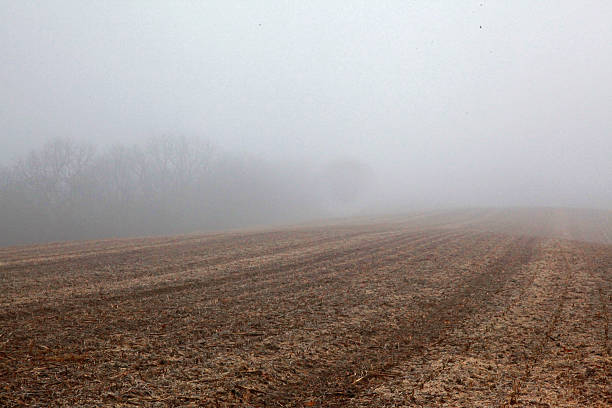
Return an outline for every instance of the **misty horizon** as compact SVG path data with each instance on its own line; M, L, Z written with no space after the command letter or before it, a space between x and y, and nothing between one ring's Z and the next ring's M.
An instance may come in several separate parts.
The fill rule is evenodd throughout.
M60 140L74 147L92 149L91 180L73 191L96 191L74 205L102 226L119 206L129 220L158 204L142 185L130 180L138 205L110 199L111 183L92 170L96 166L131 173L140 159L140 174L153 174L151 140L184 141L191 146L208 146L215 167L205 182L184 172L185 192L163 186L164 194L184 195L175 209L165 195L167 220L148 232L144 215L138 227L118 234L186 232L191 225L205 229L299 221L316 218L405 212L423 209L481 207L556 207L612 209L612 98L609 74L612 63L612 4L600 2L587 7L575 2L428 2L375 4L367 2L279 2L260 4L233 2L103 2L51 1L43 3L5 2L0 7L1 52L6 62L0 66L2 146L0 153L0 224L13 223L10 230L20 232L19 219L31 224L30 236L36 236L36 222L71 218L58 209L45 214L46 199L26 175L37 165L31 158ZM209 201L210 208L198 210L194 199ZM98 230L93 236L118 233Z

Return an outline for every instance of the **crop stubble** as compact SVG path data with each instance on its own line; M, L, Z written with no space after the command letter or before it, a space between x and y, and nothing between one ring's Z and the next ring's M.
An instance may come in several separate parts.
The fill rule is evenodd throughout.
M0 249L0 405L81 406L180 405L261 406L606 406L612 402L608 376L611 369L609 334L612 248L606 239L612 229L604 223L580 223L570 211L533 212L530 225L524 223L525 212L481 211L433 213L410 217L268 231L117 240ZM582 239L593 235L601 244L566 240L566 235ZM522 223L528 234L519 234Z

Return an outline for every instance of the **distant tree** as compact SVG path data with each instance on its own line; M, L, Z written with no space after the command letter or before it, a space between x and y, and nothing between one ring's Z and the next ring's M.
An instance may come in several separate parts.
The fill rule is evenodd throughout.
M312 198L313 184L306 181L303 170L247 157L240 157L215 153L210 145L195 138L177 137L158 137L149 139L145 144L128 147L117 145L98 154L92 145L64 138L54 139L32 152L12 166L0 168L0 245L32 242L128 235L166 234L214 228L225 228L292 220L314 212L315 202Z
M44 145L41 149L31 152L26 159L19 161L16 169L21 179L24 189L32 199L43 201L45 205L51 208L60 208L73 204L78 201L79 197L87 191L87 172L93 162L95 155L95 149L91 144L79 143L67 138L57 138Z

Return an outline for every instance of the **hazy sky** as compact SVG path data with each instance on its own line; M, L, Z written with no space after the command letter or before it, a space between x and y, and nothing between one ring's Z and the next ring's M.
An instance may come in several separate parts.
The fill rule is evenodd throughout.
M4 0L0 2L0 162L7 163L53 136L66 136L107 144L121 141L136 142L152 135L169 134L200 136L229 151L246 152L263 158L358 159L371 166L378 176L381 199L399 197L451 205L525 204L612 207L612 2L608 1L310 1L44 1Z

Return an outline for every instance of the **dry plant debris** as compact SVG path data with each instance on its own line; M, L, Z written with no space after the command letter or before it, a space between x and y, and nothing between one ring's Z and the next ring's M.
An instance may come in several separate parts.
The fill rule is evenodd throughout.
M461 406L604 407L611 406L610 305L612 298L612 225L564 210L476 210L417 214L400 218L349 221L276 230L54 244L0 249L0 405L8 407L33 406L97 407L106 406L331 407Z

